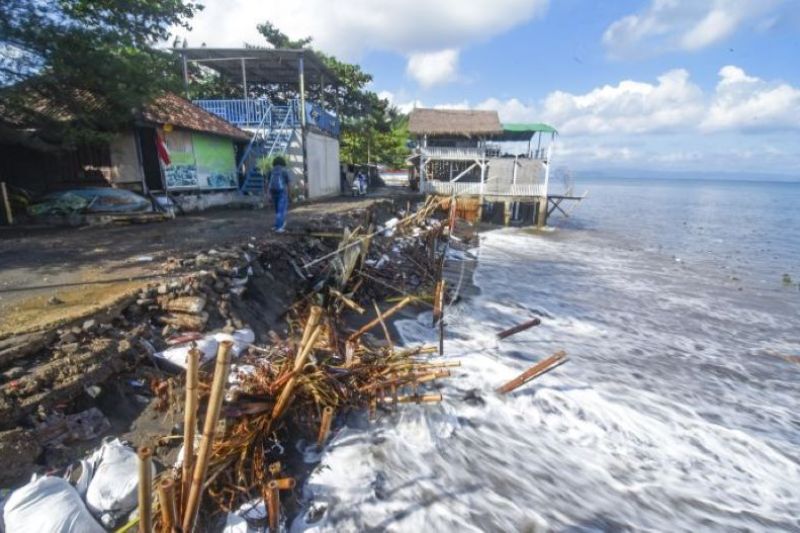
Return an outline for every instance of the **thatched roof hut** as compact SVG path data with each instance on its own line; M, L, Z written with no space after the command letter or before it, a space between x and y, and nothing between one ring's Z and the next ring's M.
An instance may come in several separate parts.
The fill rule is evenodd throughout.
M496 111L476 110L428 109L418 108L411 111L409 118L409 131L412 135L447 136L459 135L468 137L489 136L503 133L503 129Z

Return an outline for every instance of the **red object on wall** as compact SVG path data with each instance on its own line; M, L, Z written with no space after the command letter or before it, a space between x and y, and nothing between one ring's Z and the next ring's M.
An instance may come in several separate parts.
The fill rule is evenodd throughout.
M167 148L164 140L162 136L159 132L156 132L156 147L158 156L161 161L165 166L170 165L171 162L169 152Z

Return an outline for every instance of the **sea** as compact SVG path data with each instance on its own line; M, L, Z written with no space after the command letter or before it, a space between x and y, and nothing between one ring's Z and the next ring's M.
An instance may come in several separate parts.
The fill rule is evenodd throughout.
M629 179L577 180L575 192L589 191L585 200L573 208L568 218L554 214L548 232L505 227L482 233L474 282L480 292L447 306L444 357L463 363L439 387L444 399L440 404L408 405L369 422L364 414L351 415L321 456L303 491L304 510L289 527L293 531L513 532L676 531L800 531L800 183L749 181ZM495 388L559 349L568 352L568 362L508 395L497 395ZM397 323L405 344L436 343L438 334L430 325L430 313ZM501 341L496 333L537 315L543 324Z

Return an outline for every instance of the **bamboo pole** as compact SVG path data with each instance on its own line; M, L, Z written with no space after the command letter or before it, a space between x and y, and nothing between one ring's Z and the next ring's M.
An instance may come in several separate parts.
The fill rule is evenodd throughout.
M332 407L326 406L323 410L322 415L318 437L317 443L319 447L323 446L328 437L333 417L334 411Z
M177 514L175 492L175 484L173 479L168 477L159 484L158 491L158 495L162 526L162 531L166 533L172 533L176 526L177 520Z
M498 339L504 339L515 334L541 324L541 319L537 318L533 318L533 319L517 325L505 330L498 333L497 336Z
M263 499L267 505L269 526L270 533L275 533L279 530L280 514L280 508L279 485L277 481L271 480L264 489Z
M304 329L303 336L300 345L301 349L307 342L309 336L316 326L319 324L322 312L322 308L318 306L312 306L310 312L308 320ZM294 368L297 368L296 364Z
M374 319L352 334L348 339L350 341L356 340L383 320L387 319L395 314L412 301L413 297L405 297L404 299L381 315Z
M184 513L182 524L184 532L190 533L193 529L199 507L203 482L207 472L208 463L219 417L230 366L232 342L223 340L219 345L215 370L211 389L211 393L206 414L201 441L193 471L191 486Z
M275 480L278 486L278 490L291 490L295 488L296 484L296 480L293 478L280 478Z
M343 302L346 306L359 314L364 314L366 310L351 299L347 297L341 292L333 288L329 288L329 292Z
M186 393L185 398L183 458L181 484L181 509L185 508L191 484L191 476L194 459L194 442L195 438L198 398L198 372L200 356L200 351L194 347L188 351L186 375Z
M137 450L139 469L138 492L139 518L139 529L140 533L151 533L152 529L152 465L151 461L152 455L152 450L148 447L142 446Z
M516 389L526 383L553 369L566 361L566 354L563 350L557 352L526 370L518 376L497 389L497 393L506 394Z
M436 284L434 289L433 312L432 318L433 322L433 325L435 325L441 320L442 316L443 298L443 294L444 280L439 279Z
M295 361L295 373L287 382L283 388L280 396L273 409L272 418L274 420L281 416L283 412L288 405L295 385L297 380L297 374L302 368L321 331L321 327L317 325L314 330L310 335L306 343L302 345L301 350Z
M397 398L397 403L434 403L442 401L443 397L440 393L435 393L433 394L428 394L422 395L414 394L401 396ZM391 398L379 398L379 402L385 402L391 400Z
M389 331L377 305L377 304L373 299L373 305L377 316L379 320L387 342L388 347L392 353L394 344L391 338Z

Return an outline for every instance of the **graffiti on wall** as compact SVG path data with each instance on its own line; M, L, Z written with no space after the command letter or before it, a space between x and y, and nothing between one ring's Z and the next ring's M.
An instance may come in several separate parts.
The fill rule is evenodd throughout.
M190 132L183 130L173 130L165 134L165 140L170 156L170 164L164 168L166 184L169 189L225 189L237 187L238 183L236 170L234 146L231 140L211 135Z

